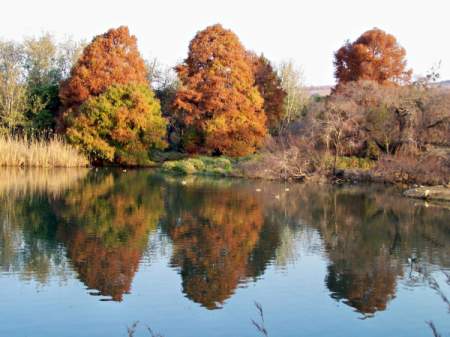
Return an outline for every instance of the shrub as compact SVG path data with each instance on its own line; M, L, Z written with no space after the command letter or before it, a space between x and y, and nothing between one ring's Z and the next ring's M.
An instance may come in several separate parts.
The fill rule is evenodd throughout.
M81 106L76 117L68 117L66 121L68 126L67 135L69 141L79 147L90 159L94 163L102 164L137 165L150 165L149 150L154 149L161 149L165 147L166 121L161 115L159 101L154 97L153 93L146 85L115 85L109 88L104 94L90 99Z
M352 156L353 157L338 157L337 160L336 167L339 169L359 169L368 170L372 168L373 168L376 163L374 160Z
M219 158L213 157L206 157L202 156L198 157L175 161L171 161L165 162L162 166L162 170L170 173L188 175L192 174L207 175L219 175L223 176L231 174L233 169L232 163L229 159L220 157Z
M393 156L385 156L378 162L374 170L380 174L384 179L385 181L397 183L412 184L422 184L429 185L448 184L450 181L450 160L448 157L439 155L432 153L425 153L415 156L410 156L402 154L398 154Z
M197 171L194 165L188 160L181 160L179 161L170 161L163 164L162 169L165 171L176 174L187 175L197 173Z
M308 141L300 137L294 139L278 140L273 139L267 142L266 147L264 152L258 154L239 161L236 165L235 170L236 175L252 178L273 179L285 179L302 180L311 175L322 170L322 153L314 149Z

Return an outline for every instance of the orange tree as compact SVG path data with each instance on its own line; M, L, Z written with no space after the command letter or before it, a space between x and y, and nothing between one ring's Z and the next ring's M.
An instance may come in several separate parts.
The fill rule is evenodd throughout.
M376 28L362 34L357 40L352 43L348 42L335 53L335 76L338 82L338 86L351 81L366 80L371 80L383 85L393 85L408 82L411 76L411 70L406 70L405 49L400 46L394 36Z
M284 101L286 94L282 87L281 80L277 73L273 68L269 60L264 55L258 56L250 52L249 56L253 66L255 77L255 82L260 93L264 100L264 108L267 118L267 123L269 130L273 133L277 131L285 115L284 106Z
M80 106L76 115L66 117L65 123L68 127L66 133L69 141L77 146L88 155L92 162L99 164L140 165L150 165L148 150L152 148L161 149L165 147L166 121L161 115L160 105L150 88L146 85L129 84L127 85L114 85L110 87L100 96L92 97Z
M113 84L126 84L130 83L143 84L147 84L147 73L144 61L138 52L136 36L131 36L127 27L122 26L116 29L111 29L104 34L95 37L91 43L85 48L81 56L72 69L70 77L61 85L59 94L65 113L76 113L70 109L78 107L91 96L97 96L101 94Z
M184 129L183 140L184 149L191 152L217 153L232 156L243 156L254 152L263 141L267 133L266 122L266 116L263 109L263 100L255 85L254 76L246 51L235 34L217 24L200 31L190 43L188 58L176 68L181 84L174 101L177 119Z

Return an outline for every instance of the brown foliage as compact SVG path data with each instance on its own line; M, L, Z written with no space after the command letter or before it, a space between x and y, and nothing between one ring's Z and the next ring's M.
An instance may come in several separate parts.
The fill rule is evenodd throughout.
M446 146L450 146L450 92L448 89L436 88L431 88L426 90L423 99L420 103L420 113L418 117L418 135L420 139L424 140L424 143Z
M217 152L232 156L240 156L252 153L260 146L267 132L266 125L266 118L263 108L263 100L254 84L254 75L245 50L235 34L219 25L215 25L200 31L190 43L188 58L180 65L176 69L181 82L181 86L175 98L174 105L177 111L177 117L186 128L184 142L185 149L192 152Z
M59 95L65 110L78 106L92 96L96 96L102 93L109 87L114 84L148 84L145 64L138 50L136 37L130 34L127 27L123 26L116 29L111 29L104 34L95 37L91 43L85 48L82 55L72 69L70 76L61 86Z
M362 34L357 40L352 43L348 42L335 53L335 76L338 82L338 86L351 81L366 80L372 80L384 85L390 85L408 82L411 76L411 70L406 70L406 64L405 57L406 53L405 49L400 46L394 36L376 28Z
M345 170L344 179L429 184L438 184L447 183L450 172L450 152L447 147L450 143L450 92L442 88L431 85L424 86L416 82L410 85L396 86L381 85L375 81L352 81L341 85L331 96L309 102L305 116L291 124L284 135L275 137L275 143L281 146L271 148L271 141L266 141L266 146L261 157L246 161L240 161L237 167L242 176L295 179L299 176L309 177L315 173L327 173L331 167L337 174L336 168ZM363 169L367 172L355 171L350 169ZM334 154L334 162L330 154Z
M336 299L345 299L345 303L366 315L374 314L377 311L381 311L385 310L390 299L395 298L396 286L396 281L399 271L394 268L390 265L390 259L386 252L380 251L378 256L371 252L370 255L371 261L358 270L357 267L347 271L345 262L339 259L337 265L332 265L328 267L328 274L326 278L327 285L332 293L332 297ZM361 254L360 250L356 250L353 254Z
M314 173L322 170L321 158L323 154L317 151L312 144L310 140L304 137L296 137L289 135L285 139L280 137L271 139L265 143L266 145L260 156L241 161L235 165L235 175L251 178L259 178L273 180L282 179L303 180Z
M399 153L393 156L385 156L376 164L375 171L383 176L384 180L391 182L409 184L420 184L433 185L446 184L450 182L450 153L446 155L433 150L419 155L415 155Z
M396 86L383 86L374 81L353 81L340 85L339 90L325 100L310 105L306 120L309 124L309 128L316 131L314 140L324 143L333 138L333 132L340 123L338 117L344 113L348 116L354 116L357 122L352 124L343 134L344 146L340 154L349 155L364 155L368 144L372 144L378 148L378 152L392 153L409 148L413 153L427 144L444 145L450 143L448 130L450 126L450 93L438 88L424 88L416 85ZM342 114L336 114L339 110ZM334 126L329 128L323 126Z
M264 110L266 114L268 128L273 132L278 129L285 115L284 106L284 101L286 94L282 87L281 80L277 73L273 68L268 59L263 56L265 55L258 56L252 53L249 56L252 63L255 75L255 82L260 93L264 100Z
M345 90L350 84L343 87L339 93L318 102L314 102L310 104L307 115L303 122L304 124L303 129L309 131L305 136L310 138L317 148L328 152L333 149L335 156L358 154L362 149L366 138L365 131L363 127L364 119L364 114L358 101L350 95Z

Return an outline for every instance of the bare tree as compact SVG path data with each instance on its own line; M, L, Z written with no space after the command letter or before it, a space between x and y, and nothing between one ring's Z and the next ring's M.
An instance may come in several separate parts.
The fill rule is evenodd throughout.
M178 81L177 76L173 68L165 65L161 62L155 57L153 57L146 60L145 61L148 73L148 78L149 82L154 90L163 90L169 88L176 88L178 85Z
M74 40L70 37L69 37L62 41L58 44L57 53L57 63L59 72L60 80L64 80L68 77L73 66L77 61L80 57L84 49L87 44L87 42L83 40L78 41Z
M302 113L308 102L308 95L304 87L304 78L303 71L292 61L283 61L278 67L278 72L281 82L282 87L286 93L284 107L285 113L281 127L282 128L286 127L292 121L301 116Z
M333 175L337 174L336 173L337 158L341 155L343 142L351 137L354 131L358 129L359 120L361 116L360 115L356 105L354 102L346 100L335 100L327 102L327 109L323 117L322 122L324 132L327 136L334 148Z

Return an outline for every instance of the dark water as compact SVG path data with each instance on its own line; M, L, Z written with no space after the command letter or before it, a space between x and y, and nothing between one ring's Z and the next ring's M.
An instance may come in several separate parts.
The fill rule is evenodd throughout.
M1 337L127 336L126 327L139 320L136 336L149 336L146 325L167 337L186 336L262 336L250 320L261 322L254 301L261 303L269 336L433 336L427 321L432 321L443 336L450 336L450 304L446 302L450 295L450 206L429 204L402 198L397 190L382 186L339 187L232 180L164 177L148 171L85 171L81 170L23 171L2 169L0 173L0 333Z

